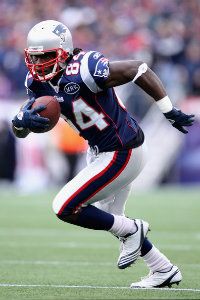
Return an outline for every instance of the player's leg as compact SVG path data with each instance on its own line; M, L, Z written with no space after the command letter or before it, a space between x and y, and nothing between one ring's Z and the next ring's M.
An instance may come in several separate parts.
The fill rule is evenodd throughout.
M100 201L93 204L96 207L104 211L108 212L112 214L124 216L125 214L125 208L126 202L131 191L132 186L132 182L124 187L112 196ZM140 168L137 173L138 176L140 173L145 165L146 161L147 150L146 149L146 145L143 145L143 157L142 162ZM121 255L124 247L123 246L123 239L119 239L120 241L120 248L119 246L120 251L120 255L118 259L118 263L119 265ZM94 158L91 152L89 151L87 159L87 163L90 164L94 159ZM124 268L126 267L125 265Z
M144 278L138 282L132 283L131 288L140 287L159 287L170 286L175 283L178 284L182 280L182 276L180 271L177 266L173 265L167 257L161 252L145 237L141 250L141 257L149 269L149 275ZM107 199L94 204L103 210L120 215L124 215L125 209L125 204L131 189L131 184L120 191L111 199ZM120 249L120 254L123 248L123 242L121 242Z
M129 182L131 183L125 185L119 190L110 197L108 197L108 198L95 203L94 205L99 208L107 212L118 215L124 215L126 202L130 193L132 186L132 182ZM138 147L142 150L141 153L142 153L138 159L136 166L134 161L133 170L133 174L132 181L140 174L144 167L146 163L147 159L147 149L145 141L141 147ZM95 156L92 151L88 148L87 159L87 163L88 165L94 161L95 160Z
M118 215L125 215L125 209L126 203L131 191L132 186L132 182L121 189L120 192L115 194L115 198L112 206L110 212L115 214Z
M126 202L130 193L132 185L132 183L124 187L119 191L112 196L105 199L97 202L93 204L96 207L102 210L116 215L125 216L125 208ZM118 238L120 242L119 251L121 256L121 253L123 249L123 239L119 238ZM120 258L119 256L118 260L117 265L120 259Z
M96 160L83 170L71 181L66 185L63 188L56 197L53 203L53 208L58 217L63 221L84 227L99 230L106 230L111 232L117 236L125 238L125 243L124 251L126 256L119 267L123 268L129 265L138 258L141 246L148 229L148 223L141 220L132 220L123 216L112 215L101 210L89 204L104 199L113 194L113 190L116 192L133 180L141 168L143 151L141 147L133 150L118 151L106 153L101 153Z
M142 162L142 157L143 153L141 147L133 150L119 151L104 153L99 154L96 160L91 164L80 172L75 178L65 185L61 191L59 192L54 201L53 206L54 211L60 215L70 209L73 211L90 204L113 196L122 190L126 190L126 186L137 176L140 171Z
M113 195L109 197L108 198L95 203L94 202L94 206L104 211L108 212L112 214L124 216L125 214L125 208L126 202L130 193L132 185L132 183L131 183L122 188L122 189Z
M141 252L141 258L143 259L150 271L149 275L140 281L136 282L131 285L132 288L137 287L158 287L169 286L172 284L181 282L182 276L178 267L173 265L167 257L162 253L146 238L145 239L142 245ZM130 193L132 184L125 187L113 196L102 201L100 201L94 204L97 207L107 212L118 215L125 215L125 204ZM120 249L120 254L123 248L123 242L121 242Z
M147 277L141 278L141 281L132 283L130 288L136 288L141 287L139 288L167 287L165 286L171 287L172 284L178 284L182 280L182 276L180 271L177 266L173 265L167 257L163 254L146 238L145 237L141 250L141 256L146 264L150 271Z

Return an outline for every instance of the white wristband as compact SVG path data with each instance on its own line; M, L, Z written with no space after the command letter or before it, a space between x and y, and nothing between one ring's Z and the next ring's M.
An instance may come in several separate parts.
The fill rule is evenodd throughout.
M161 113L166 113L172 110L173 108L172 102L171 101L169 97L167 96L165 96L165 97L157 101L156 103L161 111L163 112Z

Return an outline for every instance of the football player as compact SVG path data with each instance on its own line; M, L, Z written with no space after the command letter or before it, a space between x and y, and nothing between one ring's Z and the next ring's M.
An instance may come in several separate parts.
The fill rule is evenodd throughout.
M89 142L88 159L88 165L59 191L53 202L53 209L58 218L65 222L95 230L105 230L118 237L121 243L121 249L117 264L119 269L124 269L131 265L141 256L146 263L150 270L149 276L136 283L132 283L131 287L160 287L169 286L182 280L182 276L179 269L146 238L149 228L149 223L141 219L129 219L124 214L124 209L132 181L136 178L144 167L146 156L143 131L135 120L128 112L115 93L114 87L131 81L135 83L154 99L161 111L174 127L184 133L188 132L185 127L193 125L194 115L185 114L173 106L159 78L144 62L132 60L110 62L101 53L94 51L83 51L74 47L69 29L62 23L52 20L46 20L35 25L28 34L25 52L25 61L29 70L25 83L30 100L13 119L13 131L18 138L25 138L35 127L41 130L48 129L49 120L39 116L38 112L46 108L42 104L34 109L30 108L37 97L48 95L54 96L59 100L62 116L68 123L79 131L80 135Z

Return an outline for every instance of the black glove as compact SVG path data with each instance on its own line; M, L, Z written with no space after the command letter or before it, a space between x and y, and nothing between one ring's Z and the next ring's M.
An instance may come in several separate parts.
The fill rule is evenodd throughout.
M37 114L46 108L46 106L44 105L39 105L36 107L32 109L31 108L35 100L33 97L32 99L27 102L22 108L18 114L16 115L12 121L14 127L17 128L27 128L31 130L36 128L39 129L43 130L48 128L49 126L49 119L47 118L42 117Z
M192 126L194 122L194 115L188 115L182 112L182 111L175 108L172 109L172 110L167 113L164 113L164 115L169 121L172 125L174 127L185 134L189 132L182 126Z

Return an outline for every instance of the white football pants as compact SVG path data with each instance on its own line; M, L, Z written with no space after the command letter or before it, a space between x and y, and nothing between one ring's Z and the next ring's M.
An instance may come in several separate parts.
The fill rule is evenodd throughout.
M90 149L88 149L87 160L88 165L82 170L69 182L62 188L53 201L53 209L56 214L60 214L65 210L70 210L75 211L82 206L86 206L89 204L93 204L97 207L110 213L120 215L124 214L125 204L130 191L132 181L139 175L145 164L146 160L146 148L144 143L143 145L137 148L128 150L107 152L96 154Z

